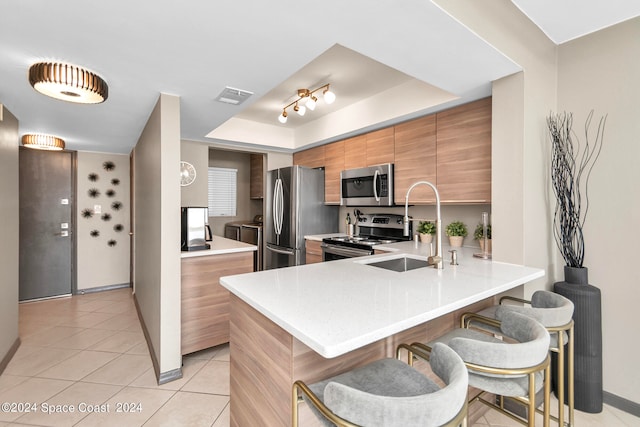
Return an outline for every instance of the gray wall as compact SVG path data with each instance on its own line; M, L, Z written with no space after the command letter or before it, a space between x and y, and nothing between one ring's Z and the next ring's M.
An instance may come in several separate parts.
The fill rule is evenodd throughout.
M179 176L180 142L180 106L178 97L161 94L157 103L134 149L134 237L135 241L134 260L134 284L135 296L150 338L152 350L157 363L156 373L162 376L171 374L181 369L180 332L180 186Z
M228 151L216 149L211 149L209 152L209 162L208 166L212 167L233 168L238 170L237 185L237 209L236 216L214 217L209 217L209 224L212 230L212 234L217 235L224 236L224 226L227 222L251 220L256 213L256 209L251 202L249 189L250 181L250 154L245 152Z
M207 145L202 143L182 140L180 148L180 156L181 160L191 163L196 170L196 178L194 182L187 186L181 187L181 206L206 207L208 202L207 189L208 191L207 179L208 157L209 149Z
M18 250L19 240L18 167L19 163L18 158L19 139L18 134L18 120L5 108L0 104L0 155L0 196L3 200L0 204L0 255L0 270L1 274L0 285L0 363L6 358L18 339L18 307L19 267Z

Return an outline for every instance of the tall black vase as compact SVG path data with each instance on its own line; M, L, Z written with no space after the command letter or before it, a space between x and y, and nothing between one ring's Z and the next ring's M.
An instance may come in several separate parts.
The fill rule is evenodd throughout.
M600 413L603 408L602 327L601 300L601 293L599 288L588 284L588 268L564 267L565 280L554 284L554 291L566 297L574 303L574 312L573 316L575 341L574 346L574 367L575 409L590 413ZM568 403L568 386L567 369L565 369L565 403ZM569 365L565 357L565 367ZM568 354L567 348L564 355Z

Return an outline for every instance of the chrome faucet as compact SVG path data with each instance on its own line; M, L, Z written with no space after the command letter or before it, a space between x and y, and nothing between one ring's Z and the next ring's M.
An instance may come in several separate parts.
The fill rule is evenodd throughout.
M403 225L404 229L403 234L405 236L409 236L409 222L410 220L408 215L409 195L413 188L421 184L431 186L436 198L436 253L434 257L431 253L428 259L428 263L438 269L443 269L442 252L442 228L440 206L440 198L439 193L435 185L427 181L417 181L408 188L405 199L405 214L403 220Z

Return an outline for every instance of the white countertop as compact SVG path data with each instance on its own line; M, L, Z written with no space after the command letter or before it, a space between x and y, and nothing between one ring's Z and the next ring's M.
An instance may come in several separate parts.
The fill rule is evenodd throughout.
M252 251L257 251L257 246L219 236L212 236L212 241L207 242L211 247L210 249L193 251L185 251L181 252L181 258L195 257L224 254L241 252Z
M516 265L489 261L472 257L477 248L458 248L458 266L449 265L448 247L443 248L445 263L444 269L422 268L400 273L362 264L371 259L382 260L395 257L403 253L426 257L429 245L411 242L402 242L378 247L395 253L376 255L223 277L219 280L223 286L325 358L335 357L471 304L544 276L544 270Z

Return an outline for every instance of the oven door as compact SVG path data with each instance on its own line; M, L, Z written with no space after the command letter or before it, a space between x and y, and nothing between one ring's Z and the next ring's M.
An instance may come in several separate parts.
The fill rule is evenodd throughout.
M352 248L348 247L324 243L321 245L323 254L323 261L328 261L364 256L373 255L373 249L368 250Z
M393 193L393 166L392 163L364 168L341 171L341 204L349 206L391 206L394 204Z

